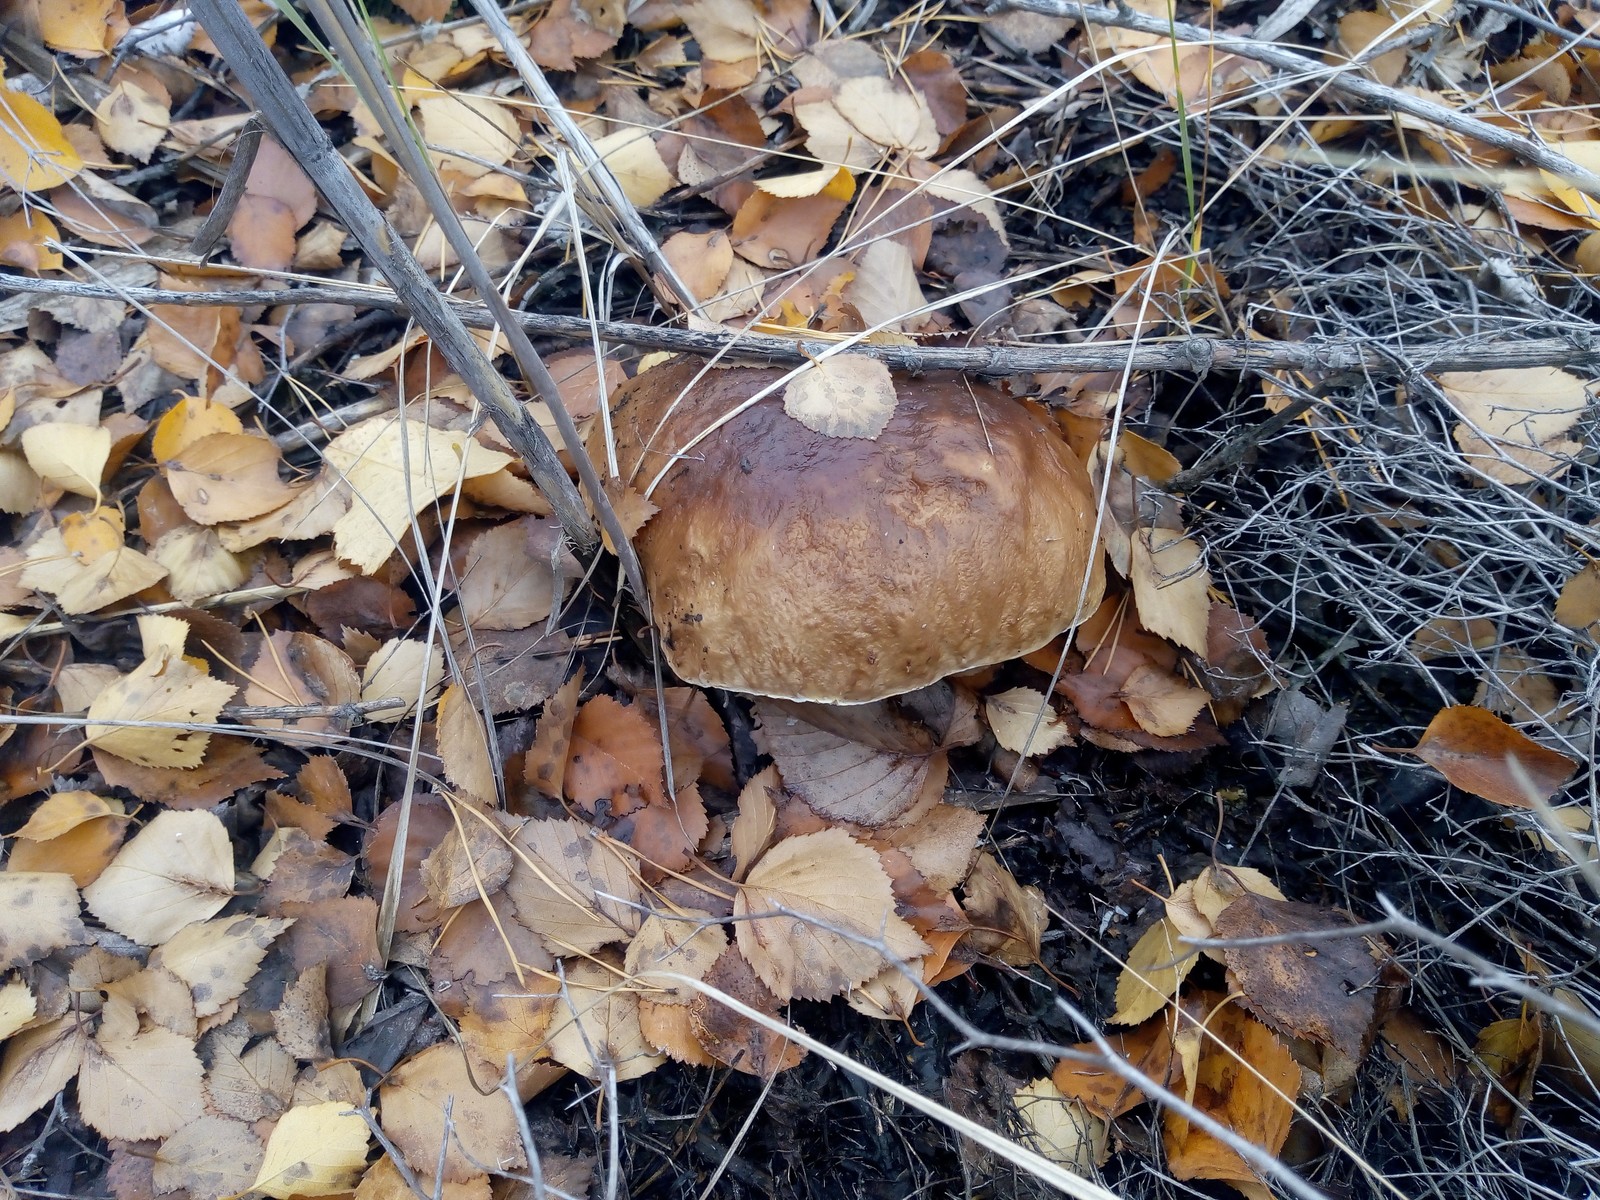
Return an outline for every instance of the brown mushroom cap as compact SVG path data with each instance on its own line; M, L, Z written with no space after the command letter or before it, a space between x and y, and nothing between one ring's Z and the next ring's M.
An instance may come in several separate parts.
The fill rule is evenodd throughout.
M896 376L897 409L876 440L824 437L784 413L781 388L724 425L675 462L673 456L713 422L785 373L762 368L704 369L697 360L677 359L644 372L617 392L612 422L621 476L642 492L668 467L649 499L661 509L635 537L666 659L687 682L782 698L841 703L866 702L922 687L952 673L1005 660L1036 649L1075 622L1086 573L1091 575L1085 611L1093 611L1103 591L1103 557L1091 544L1096 506L1087 472L1054 428L1031 408L963 375ZM588 448L598 464L606 461L598 425Z

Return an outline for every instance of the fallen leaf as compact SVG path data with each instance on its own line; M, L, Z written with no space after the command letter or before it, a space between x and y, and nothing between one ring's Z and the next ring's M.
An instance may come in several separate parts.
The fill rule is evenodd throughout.
M168 971L190 986L197 1016L204 1017L218 1013L230 1002L242 994L276 938L294 922L285 919L239 916L196 922L182 927L151 954L150 966Z
M1582 446L1568 435L1588 408L1590 398L1584 379L1552 366L1443 373L1436 378L1448 401L1464 421L1454 429L1454 439L1474 469L1493 480L1513 486L1563 475Z
M117 81L95 109L96 129L106 147L146 163L165 136L171 121L170 97L159 96L132 79L124 78Z
M0 88L0 178L18 192L29 193L54 188L78 174L84 166L82 158L66 137L60 123L52 113L31 96L11 88Z
M412 639L392 639L376 649L366 663L362 673L360 700L371 701L394 698L402 702L394 707L371 710L365 714L368 721L390 723L401 721L419 706L429 704L437 692L444 673L444 656L440 647Z
M440 910L452 909L492 894L499 890L511 873L515 856L502 835L472 811L458 812L460 825L430 850L423 862L423 878L429 894Z
M1146 629L1204 657L1207 649L1210 576L1203 564L1199 546L1185 534L1165 529L1143 529L1132 538L1131 581L1140 622Z
M77 1075L90 1039L90 1027L79 1013L73 1012L18 1033L6 1041L0 1064L0 1132L11 1131L51 1100Z
M43 873L8 870L0 874L0 907L8 916L0 925L0 969L8 970L27 967L51 952L88 938L80 917L78 890L69 874L55 872Z
M7 862L8 872L52 871L68 873L78 887L86 886L96 878L111 858L124 833L126 808L122 801L82 791L59 792L48 797L16 833Z
M187 1124L164 1142L155 1155L151 1180L159 1192L183 1190L194 1200L218 1200L247 1192L255 1179L264 1156L264 1148L260 1139L244 1121L223 1116L205 1115Z
M235 686L209 677L189 660L163 650L105 689L89 706L85 740L97 749L148 767L197 767L202 761L211 733L197 729L170 728L174 725L208 725L217 721L223 706L235 694ZM145 726L137 722L165 723Z
M502 630L521 629L546 619L563 602L568 580L577 573L576 563L565 547L558 522L531 515L496 526L475 538L467 549L457 590L460 620L473 629Z
M276 444L268 438L242 433L214 433L190 443L173 458L163 462L166 480L181 507L191 520L203 525L252 519L282 507L296 497L301 487L286 483L278 476L282 456Z
M645 207L651 206L678 182L662 157L648 130L622 129L594 140L593 146L617 180L625 196L635 205Z
M377 945L378 902L368 896L348 896L318 900L312 903L286 906L287 913L295 918L285 937L291 963L302 972L319 963L326 964L326 984L329 1006L336 1010L356 1003L375 987L383 976L383 960ZM413 834L420 832L413 825Z
M108 1032L109 1027L103 1024L98 1037L86 1047L78 1084L78 1112L89 1125L108 1138L135 1140L169 1137L204 1115L202 1085L204 1070L191 1040L160 1026L129 1034Z
M1073 739L1066 721L1051 706L1047 697L1035 688L1018 687L984 698L985 714L997 742L1006 749L1026 757L1043 756L1062 746L1071 744Z
M1556 621L1567 628L1582 630L1600 621L1600 561L1592 561L1564 584L1558 597L1553 614Z
M527 821L512 839L518 854L505 890L516 908L519 920L542 938L553 955L589 952L607 944L628 939L639 929L641 896L629 862L582 822L564 818Z
M283 1200L299 1197L329 1196L351 1191L365 1165L370 1135L364 1119L345 1102L333 1101L295 1106L278 1120L268 1139L260 1166L248 1190ZM458 1053L453 1047L436 1047Z
M1290 1051L1270 1030L1235 1005L1223 1003L1206 1019L1197 1070L1193 1074L1192 1103L1235 1133L1276 1157L1285 1143L1300 1087L1300 1071ZM1169 1170L1178 1180L1213 1179L1253 1184L1265 1181L1233 1150L1179 1115L1175 1109L1163 1113L1163 1137Z
M862 354L842 353L811 363L784 388L783 399L785 412L809 428L830 437L875 439L885 428L896 407L895 387L888 368L881 361Z
M993 956L1002 962L1016 966L1030 966L1039 961L1042 938L1047 922L1047 908L1043 894L1037 887L1021 885L993 854L986 851L978 854L971 873L964 882L962 908L974 928L965 935L964 942L974 953Z
M29 467L42 479L60 489L98 501L100 496L100 485L111 450L112 437L110 429L99 425L90 426L61 422L51 422L30 426L22 432L21 442Z
M298 1067L294 1058L278 1039L269 1036L251 1044L251 1035L245 1029L230 1025L218 1029L207 1039L209 1064L205 1087L208 1106L218 1113L244 1121L276 1120L291 1107ZM254 1178L260 1157L249 1173Z
M1443 709L1433 718L1416 747L1404 749L1438 770L1452 785L1506 807L1529 808L1550 800L1579 766L1566 756L1536 743L1487 710L1458 704Z
M509 162L517 152L521 136L516 119L506 104L494 95L440 91L422 97L415 105L423 135L438 170L467 178L478 178Z
M1126 963L1119 976L1116 995L1116 1011L1108 1020L1114 1024L1137 1025L1163 1009L1176 995L1183 981L1198 960L1197 951L1180 943L1181 931L1169 918L1163 917L1144 933L1129 951Z
M1107 1127L1103 1119L1090 1113L1082 1104L1063 1095L1050 1077L1042 1077L1014 1091L1012 1099L1024 1128L1021 1141L1040 1154L1082 1176L1093 1178L1096 1168L1108 1158Z
M752 868L734 901L738 947L762 981L780 999L824 999L865 982L885 966L886 953L903 962L927 953L928 947L909 925L895 913L891 884L875 853L837 828L785 839L770 849Z
M0 1043L31 1024L38 1011L37 1000L27 984L19 978L10 978L4 984L0 984Z
M761 1079L796 1065L807 1053L803 1047L774 1030L729 1008L717 997L698 992L688 1004L691 1030L704 1049L718 1062ZM715 961L703 982L769 1017L779 1018L779 1002L736 948L731 947Z
M699 993L686 985L664 977L670 974L703 980L718 958L728 949L729 941L721 927L709 913L686 911L669 915L658 912L647 918L627 947L623 966L628 978L645 986L650 999L660 1004L685 1005Z
M646 804L666 804L663 776L663 758L659 730L644 717L637 706L625 707L609 696L596 696L580 708L572 727L569 756L564 775L565 794L592 816L603 801L612 816L629 813Z
M561 798L565 793L565 774L570 754L571 736L577 710L577 703L583 680L583 671L580 667L546 702L536 727L533 742L525 756L524 776L532 785L551 798Z
M157 946L169 940L186 925L212 917L232 898L235 880L233 854L226 830L217 816L205 811L179 812L160 812L127 843L98 878L83 891L86 905L106 926L143 945Z
M666 1061L646 1041L639 1023L639 992L627 985L621 972L609 962L573 959L564 963L564 985L549 1032L549 1054L564 1066L589 1079L599 1080L612 1075L618 1082L641 1077Z
M1061 1059L1053 1071L1052 1079L1064 1095L1082 1102L1089 1112L1111 1121L1146 1102L1148 1095L1110 1067L1096 1061L1102 1053L1092 1041L1072 1046L1075 1056ZM1148 1020L1133 1030L1109 1032L1104 1040L1124 1061L1141 1075L1163 1087L1171 1086L1181 1073L1181 1065L1176 1055L1168 1018Z
M775 766L768 766L748 780L739 796L737 813L730 832L730 850L734 864L729 876L736 881L742 881L753 864L769 846L776 826L777 813L771 794L781 786Z
M919 806L930 806L942 797L949 762L928 731L882 703L844 707L757 700L754 707L759 723L756 733L758 747L774 759L786 789L823 817L879 827L902 819Z
M475 705L473 696L458 684L451 684L441 695L438 708L437 733L440 754L446 777L466 796L484 803L493 803L499 791L482 716Z
M95 611L149 588L166 577L166 569L123 543L123 528L120 510L103 506L88 513L69 513L57 527L42 534L25 549L27 564L20 577L21 584L55 596L63 612L73 616Z
M340 433L324 450L324 462L355 496L355 503L334 524L335 547L340 557L365 574L374 574L408 535L415 515L436 499L453 490L462 480L494 473L513 461L509 456L487 449L463 432L437 429L414 421L375 416Z
M1142 729L1155 736L1179 736L1192 729L1199 714L1211 702L1208 693L1184 682L1178 675L1151 664L1134 668L1116 695L1127 706Z

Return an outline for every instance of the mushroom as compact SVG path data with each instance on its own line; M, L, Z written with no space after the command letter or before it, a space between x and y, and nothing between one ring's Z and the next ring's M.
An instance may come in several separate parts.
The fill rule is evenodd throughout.
M634 538L665 658L687 682L791 700L858 704L914 690L954 673L1006 660L1039 648L1098 605L1104 587L1103 556L1093 543L1095 500L1086 470L1041 410L960 374L895 375L896 409L876 439L825 437L786 414L780 387L689 447L706 428L785 375L774 368L713 369L681 357L647 370L617 391L611 422L620 476L659 508ZM605 468L604 436L597 423L588 451Z

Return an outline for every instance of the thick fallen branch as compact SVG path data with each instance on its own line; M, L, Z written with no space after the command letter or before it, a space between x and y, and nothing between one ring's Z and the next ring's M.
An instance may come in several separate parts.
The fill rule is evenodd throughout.
M1314 57L1273 44L1137 12L1126 6L1108 7L1078 3L1073 0L1000 0L993 8L1008 8L1054 16L1077 18L1085 23L1126 29L1213 48L1216 52L1230 54L1319 80L1321 84L1375 110L1408 115L1513 154L1522 162L1558 175L1591 197L1600 197L1600 176L1536 139L1483 121L1441 104L1375 82L1352 70L1345 70Z
M1600 343L1579 329L1568 338L1516 338L1497 341L1489 334L1397 345L1356 338L1331 338L1292 342L1195 337L1031 346L919 346L858 344L852 352L875 357L893 368L913 371L954 370L990 376L1049 371L1157 371L1259 373L1284 370L1312 371L1324 374L1354 373L1389 378L1412 373L1545 366L1600 370ZM603 341L629 346L784 365L807 362L833 344L813 339L742 333L699 332L657 326L518 312L521 327L532 334L586 342L597 332ZM116 299L141 305L241 306L329 303L363 306L405 314L407 305L388 289L333 284L275 289L244 289L193 292L129 286L109 287L62 279L0 277L0 291ZM495 325L483 305L445 299L464 325L484 330Z

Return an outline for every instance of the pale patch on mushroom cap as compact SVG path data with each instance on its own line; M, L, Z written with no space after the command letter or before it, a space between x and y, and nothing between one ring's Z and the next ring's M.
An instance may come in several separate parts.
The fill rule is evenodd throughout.
M675 462L672 457L708 425L784 374L776 369L743 368L703 370L697 361L678 359L650 369L618 391L612 420L619 470L641 491L671 464L649 498L662 509L635 536L666 658L678 675L690 683L795 700L856 704L914 690L955 672L1006 660L1036 649L1075 622L1086 574L1085 613L1098 606L1104 587L1103 556L1091 546L1095 496L1082 465L1042 413L973 379L950 373L895 377L898 407L877 439L824 437L784 414L780 389L728 422ZM588 447L597 464L606 461L597 428Z

